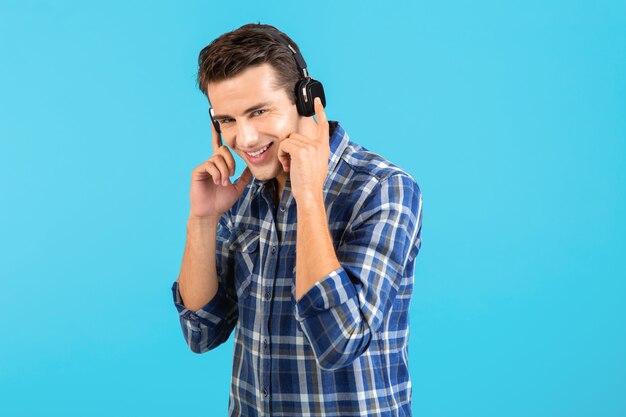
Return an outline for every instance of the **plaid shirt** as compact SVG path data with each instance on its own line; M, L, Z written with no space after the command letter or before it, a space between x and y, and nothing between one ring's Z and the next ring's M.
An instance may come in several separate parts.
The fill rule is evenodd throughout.
M411 176L381 157L350 141L343 128L336 122L331 122L329 167L324 192L329 228L341 267L321 279L299 300L295 301L296 230L297 210L288 179L277 209L273 203L274 181L252 180L237 203L222 216L218 225L216 262L219 284L217 294L207 305L196 311L187 310L182 303L177 280L171 287L178 312L184 337L192 352L203 353L226 341L235 328L234 349L229 408L229 416L411 416L411 384L407 364L409 304L413 288L414 263L421 244L422 201L419 187Z

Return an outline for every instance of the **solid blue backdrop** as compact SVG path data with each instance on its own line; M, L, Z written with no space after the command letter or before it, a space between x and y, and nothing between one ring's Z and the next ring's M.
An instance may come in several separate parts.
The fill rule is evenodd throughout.
M197 52L219 34L250 22L273 23L299 43L313 76L325 83L328 118L340 120L354 140L405 168L420 183L424 200L423 245L417 261L411 320L410 365L413 382L413 408L415 416L625 416L626 412L625 252L626 98L626 3L619 1L330 2L72 1L0 0L0 8L0 370L0 416L109 416L226 415L233 342L199 356L185 346L169 288L177 277L184 246L191 169L211 155L208 103L195 86Z

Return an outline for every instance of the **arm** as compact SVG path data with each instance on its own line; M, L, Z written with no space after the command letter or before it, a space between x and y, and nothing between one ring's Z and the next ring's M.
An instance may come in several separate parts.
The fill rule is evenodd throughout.
M191 177L190 196L190 215L187 226L186 245L178 281L173 284L172 289L175 304L180 316L180 321L185 339L193 352L203 353L217 346L227 340L237 320L237 302L232 278L233 270L228 244L232 228L228 211L242 195L252 178L251 171L247 167L235 183L231 183L230 178L235 172L235 164L232 154L222 143L218 132L212 125L212 140L213 154L209 159L193 169Z
M391 309L402 280L408 275L412 277L412 271L407 271L407 266L411 267L421 244L421 195L417 184L408 175L393 175L372 185L372 190L357 209L358 214L347 228L343 240L335 254L339 266L328 273L329 263L320 261L320 250L327 255L330 249L324 239L313 240L314 235L305 227L300 228L300 216L298 223L298 243L296 271L297 289L300 281L306 291L296 302L296 317L314 352L321 369L335 369L349 365L368 348L373 332L378 331ZM317 216L318 221L323 217L320 211ZM308 245L300 246L300 239ZM302 272L310 268L310 273ZM329 229L326 223L323 230Z
M232 283L232 261L230 257L228 245L230 235L225 214L219 219L190 217L187 224L187 236L186 245L178 281L173 284L172 289L175 304L179 313L184 337L192 351L196 353L203 353L217 346L227 340L237 321L237 301Z
M199 309L211 301L217 292L218 282L215 262L216 244L216 232L219 219L212 217L202 218L190 216L187 223L187 233L186 244L179 276L179 290L187 309L194 310Z
M300 299L316 282L340 267L328 228L328 221L322 192L315 198L311 198L297 205L297 218L296 263L296 300Z

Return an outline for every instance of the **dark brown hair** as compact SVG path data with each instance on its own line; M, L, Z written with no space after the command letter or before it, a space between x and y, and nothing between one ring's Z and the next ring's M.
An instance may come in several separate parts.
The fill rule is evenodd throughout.
M299 48L288 36L271 25L259 24L247 24L235 30L221 35L201 50L198 59L198 73L197 80L199 89L208 97L207 86L210 82L218 82L236 76L248 68L266 63L270 64L276 73L276 86L285 89L292 102L295 103L295 86L301 75L291 51L266 31L272 31L284 37L295 50L299 52Z

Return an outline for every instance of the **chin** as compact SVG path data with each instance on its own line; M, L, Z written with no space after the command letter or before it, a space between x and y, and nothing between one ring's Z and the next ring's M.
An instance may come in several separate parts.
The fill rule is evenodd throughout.
M248 165L248 167L253 175L257 180L264 181L273 179L277 177L282 171L280 164L277 166L255 167Z
M254 177L258 180L263 181L274 179L277 175L277 173L273 171L263 170L252 170L251 168L251 172L253 176Z

